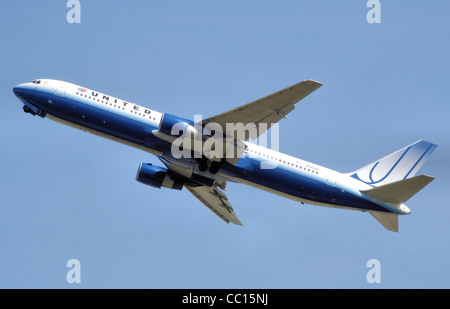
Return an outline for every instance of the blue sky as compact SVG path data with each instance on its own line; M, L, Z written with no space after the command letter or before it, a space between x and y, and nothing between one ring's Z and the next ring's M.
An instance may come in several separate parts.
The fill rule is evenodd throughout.
M450 256L449 224L450 112L450 29L448 1L381 1L381 24L368 24L366 1L132 1L81 1L81 24L68 24L66 1L11 1L3 3L0 24L1 57L0 94L3 114L0 135L2 141L0 191L0 288L449 288ZM406 203L413 213L400 218L400 234L387 231L366 213L305 205L243 185L228 184L228 196L245 227L224 224L188 193L148 187L134 181L139 162L159 163L157 159L144 152L43 119L25 114L12 91L12 86L37 78L53 78L75 83L160 111L191 118L196 114L212 116L306 79L318 80L325 85L298 105L287 120L280 121L280 151L343 172L349 172L420 139L425 139L440 145L420 171L437 179ZM369 284L366 280L368 259L378 259L381 264L381 284ZM81 284L68 284L66 262L73 258L81 262Z

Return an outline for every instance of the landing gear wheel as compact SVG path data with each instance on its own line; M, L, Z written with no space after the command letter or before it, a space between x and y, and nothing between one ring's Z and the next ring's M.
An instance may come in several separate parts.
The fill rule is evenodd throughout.
M212 161L210 164L209 170L211 174L216 174L219 170L221 166L221 162L216 161Z
M206 157L204 157L199 160L199 170L203 172L204 172L208 170L208 159L207 161Z
M29 113L33 115L34 117L36 114L32 109L25 105L24 104L23 109L25 113Z

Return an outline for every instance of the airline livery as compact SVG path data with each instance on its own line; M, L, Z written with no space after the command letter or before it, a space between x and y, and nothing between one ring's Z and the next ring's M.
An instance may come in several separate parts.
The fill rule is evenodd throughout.
M164 166L140 163L135 180L158 189L162 187L179 190L184 187L202 203L225 222L242 225L225 194L227 182L243 183L302 203L368 212L388 230L398 232L398 216L410 214L410 210L404 203L435 178L425 175L415 175L438 145L422 140L418 141L368 165L349 173L341 173L279 152L273 149L250 142L264 136L270 128L275 129L277 123L295 108L295 104L323 85L319 82L306 80L242 106L209 118L191 120L160 112L77 85L63 81L47 79L39 79L15 86L13 91L23 104L23 110L27 113L49 119L152 153L160 159Z

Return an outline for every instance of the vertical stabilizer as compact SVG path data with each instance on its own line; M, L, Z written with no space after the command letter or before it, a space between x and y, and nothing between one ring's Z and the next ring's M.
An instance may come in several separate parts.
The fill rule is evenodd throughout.
M373 187L376 187L413 177L418 171L432 153L436 149L437 145L423 140L420 140L387 156L349 174L352 177L364 183Z

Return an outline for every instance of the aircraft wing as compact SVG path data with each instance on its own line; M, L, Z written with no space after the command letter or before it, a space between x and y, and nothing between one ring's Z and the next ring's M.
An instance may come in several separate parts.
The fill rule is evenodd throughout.
M198 186L196 187L188 185L185 185L186 189L214 213L227 223L231 222L238 225L243 225L239 219L238 219L236 214L228 200L227 196L220 190L216 187Z
M295 108L294 104L296 103L323 85L324 84L311 80L306 80L269 95L234 109L203 120L203 125L210 123L217 123L222 126L222 130L226 131L226 123L242 123L244 126L253 123L258 127L257 135L260 135L270 128L272 124L276 123L283 118L288 118L285 116ZM263 123L268 125L264 129L266 130L259 130L260 126ZM245 141L249 138L248 132L246 132Z

